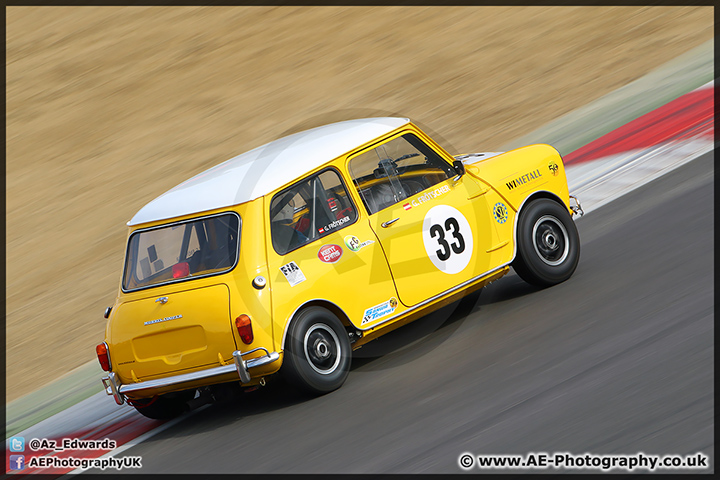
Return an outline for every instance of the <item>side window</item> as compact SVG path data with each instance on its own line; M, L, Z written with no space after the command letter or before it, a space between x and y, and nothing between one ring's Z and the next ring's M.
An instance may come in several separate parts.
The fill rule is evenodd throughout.
M413 134L404 134L350 159L349 170L355 185L369 213L373 214L435 185L455 175L453 168L433 150Z
M328 169L293 185L274 196L270 206L271 234L273 247L278 254L283 255L289 252L354 222L357 218L357 212L339 175L335 170Z

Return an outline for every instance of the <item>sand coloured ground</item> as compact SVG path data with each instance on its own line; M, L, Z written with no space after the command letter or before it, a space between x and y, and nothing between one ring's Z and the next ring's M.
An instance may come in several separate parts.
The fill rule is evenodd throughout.
M148 201L198 172L287 133L338 120L383 115L406 116L439 135L452 153L492 150L643 75L713 37L713 7L67 7L8 7L6 11L7 357L7 401L20 397L95 357L94 346L103 339L105 323L101 312L115 300L122 265L127 221Z

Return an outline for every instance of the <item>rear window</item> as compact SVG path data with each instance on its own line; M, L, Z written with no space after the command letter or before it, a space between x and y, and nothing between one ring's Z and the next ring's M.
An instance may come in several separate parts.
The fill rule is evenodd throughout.
M234 267L238 259L240 231L240 220L238 215L228 213L135 232L129 239L123 282L123 290L130 291L166 283L182 281L226 272Z

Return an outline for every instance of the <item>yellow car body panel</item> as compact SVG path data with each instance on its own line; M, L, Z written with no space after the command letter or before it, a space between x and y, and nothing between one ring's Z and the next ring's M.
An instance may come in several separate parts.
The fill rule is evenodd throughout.
M173 284L158 286L125 293L122 288L111 311L106 330L106 342L110 345L113 370L124 383L131 383L200 370L204 368L232 364L232 353L238 348L249 350L261 346L274 346L270 293L268 289L258 290L249 286L257 275L268 276L264 238L262 234L246 235L243 239L238 263L230 273ZM263 223L262 198L233 208L244 222ZM244 345L239 338L233 319L242 314L249 315L253 322L254 341L249 345ZM158 222L131 229L129 236L134 233L170 223ZM176 223L198 217L206 217L223 211L210 212L195 216L175 219ZM280 361L276 364L262 369L268 375L279 369ZM167 296L167 303L156 301ZM247 358L260 356L260 352Z
M477 181L466 175L456 179L450 178L369 216L370 224L380 242L391 270L400 301L406 306L411 307L491 270L490 257L486 252L491 243L493 232L490 222L490 212L483 197L471 199L471 195L478 189ZM413 133L430 145L442 158L451 163L453 158L426 138L422 132L410 123L406 128L387 136L375 145L382 144L406 133ZM431 253L439 250L441 256L448 256L447 260L433 262ZM447 226L442 222L450 219L458 221ZM348 156L352 159L365 149ZM436 225L434 234L426 231Z
M360 154L408 133L414 135L451 166L454 158L410 122L327 161L252 201L131 226L129 236L157 228L229 212L240 216L240 248L236 266L224 273L128 291L121 286L107 324L105 341L109 346L111 369L124 386L233 364L233 351L261 348L243 359L259 358L269 352L278 352L279 359L252 370L252 385L281 368L290 324L305 307L319 305L332 310L351 333L355 333L354 348L438 308L506 274L516 253L515 234L519 210L531 195L542 194L558 199L570 212L567 182L561 157L552 147L543 144L525 147L474 162L465 162L465 175L452 176L374 213L368 211L353 180L348 164ZM287 253L279 253L273 245L270 212L272 200L293 184L329 168L340 176L353 206L357 213L357 218ZM239 379L226 372L213 378L188 380L175 387L164 385L125 395L129 398L143 398L176 390ZM250 316L254 338L250 344L243 344L234 321L241 314ZM307 206L295 210L291 216L293 224L308 214ZM371 188L386 180L379 178L366 180ZM418 178L432 174L418 169Z
M543 144L538 144L520 148L469 164L467 170L470 174L483 180L486 184L494 186L496 190L509 204L516 212L520 208L525 199L534 192L545 191L552 193L570 209L568 188L564 165L558 152L553 147Z

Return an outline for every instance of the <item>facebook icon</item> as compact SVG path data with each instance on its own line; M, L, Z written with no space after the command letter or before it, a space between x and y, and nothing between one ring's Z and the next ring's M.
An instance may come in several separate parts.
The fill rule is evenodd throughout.
M10 468L13 470L21 470L25 468L25 459L24 455L10 455Z

